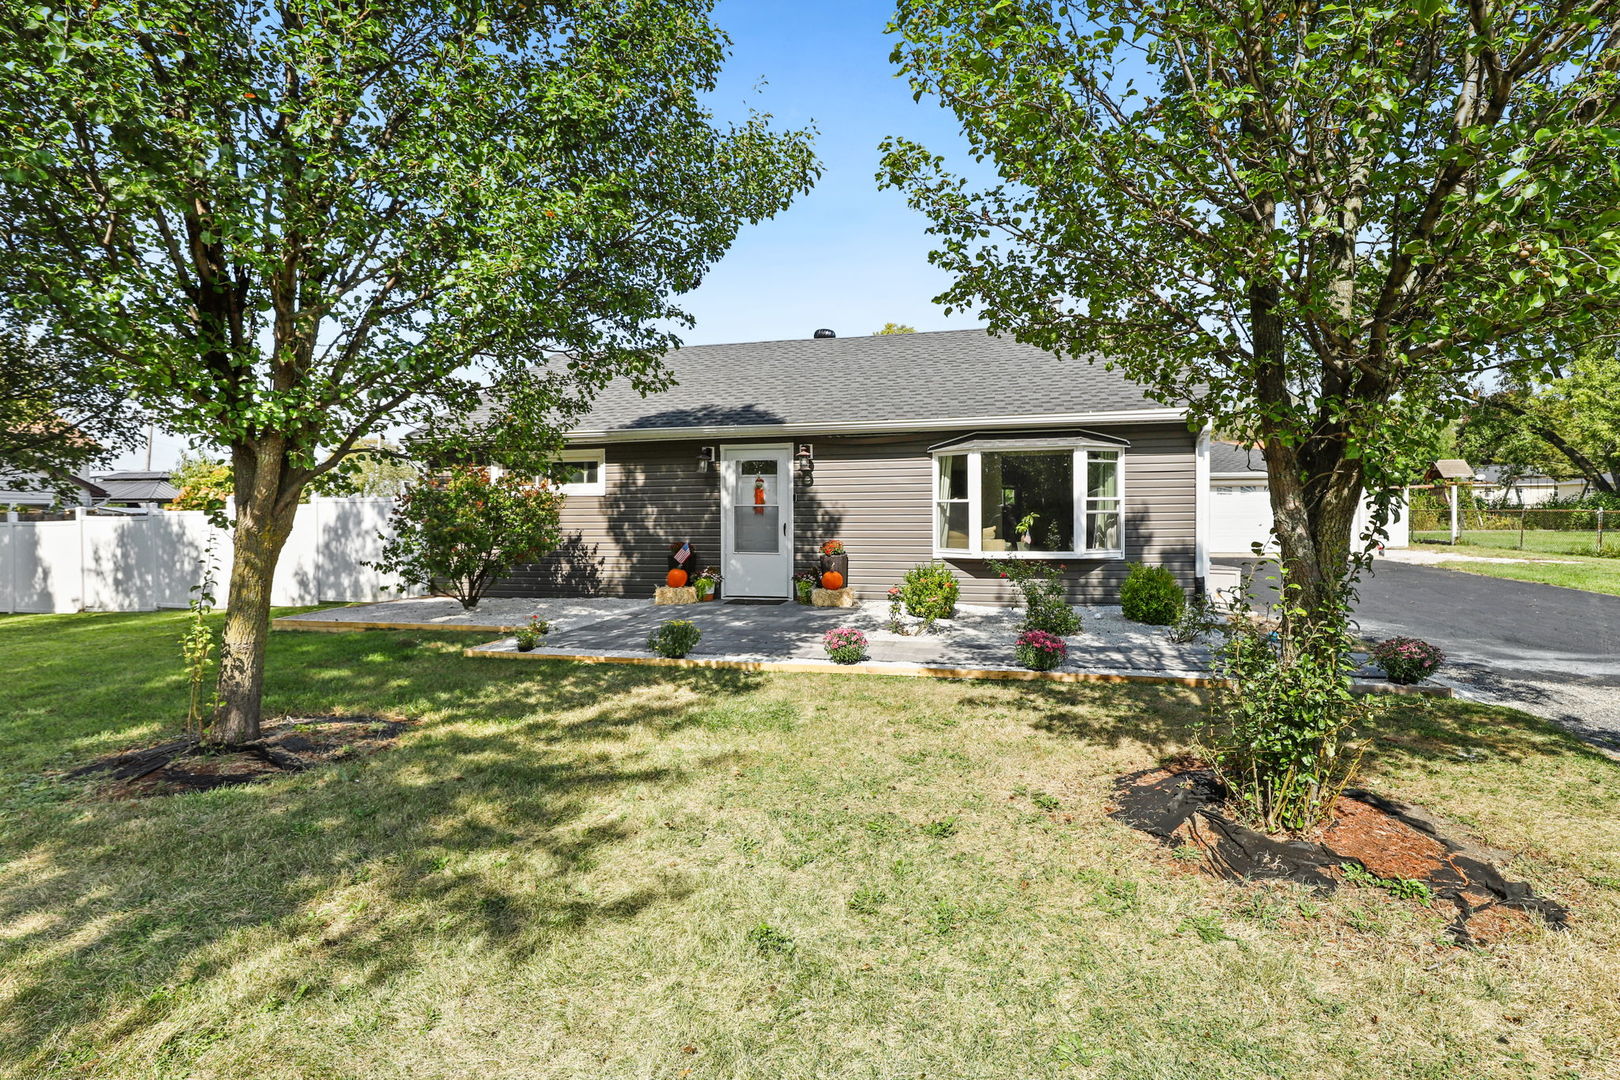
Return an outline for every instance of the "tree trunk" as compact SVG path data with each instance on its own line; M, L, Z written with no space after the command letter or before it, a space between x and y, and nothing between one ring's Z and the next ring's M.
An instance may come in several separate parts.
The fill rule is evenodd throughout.
M278 445L238 446L233 451L237 503L233 543L234 547L218 680L219 705L209 740L226 745L240 745L260 738L261 705L272 585L277 562L291 528L297 505L297 492L283 492L284 457Z
M1267 438L1263 450L1267 465L1270 497L1284 575L1289 588L1283 621L1290 621L1289 609L1298 610L1305 622L1342 621L1342 600L1350 570L1355 515L1363 494L1359 468L1344 459L1342 449L1318 450L1309 473L1301 451L1273 436ZM1337 461L1322 461L1325 456L1337 457Z

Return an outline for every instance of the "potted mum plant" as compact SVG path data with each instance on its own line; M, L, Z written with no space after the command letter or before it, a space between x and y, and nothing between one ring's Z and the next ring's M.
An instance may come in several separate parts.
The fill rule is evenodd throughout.
M1396 637L1375 644L1369 650L1369 657L1382 669L1392 683L1403 685L1415 684L1429 677L1445 661L1445 655L1441 649L1422 640L1409 637Z
M824 648L830 659L839 664L854 664L863 660L867 657L868 641L864 633L858 629L847 627L840 627L828 631L824 637Z
M848 581L848 559L845 547L839 540L830 540L823 543L820 548L819 568L821 575L836 573L843 583Z
M1020 635L1015 646L1015 656L1020 665L1033 671L1050 671L1061 665L1066 658L1067 646L1063 638L1043 630L1028 630Z
M811 604L811 593L816 587L820 579L820 574L813 570L805 570L794 574L793 582L796 598L801 604Z
M699 601L712 601L718 598L718 586L722 577L715 568L710 567L703 570L691 583L696 590Z

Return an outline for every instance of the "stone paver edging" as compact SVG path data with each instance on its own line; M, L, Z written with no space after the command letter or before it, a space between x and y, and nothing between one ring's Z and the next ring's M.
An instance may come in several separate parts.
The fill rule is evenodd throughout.
M539 649L520 653L509 638L465 649L463 655L471 659L530 661L546 660L593 664L611 663L633 665L791 673L867 675L972 680L1033 681L1181 686L1200 689L1227 686L1227 680L1213 674L1188 672L1155 672L1116 670L1072 670L1038 671L1009 667L944 667L892 661L867 661L851 665L810 658L774 660L743 657L679 658L626 654L579 654ZM1433 683L1404 685L1375 681L1356 681L1351 691L1360 694L1391 694L1449 698L1454 695L1450 686Z

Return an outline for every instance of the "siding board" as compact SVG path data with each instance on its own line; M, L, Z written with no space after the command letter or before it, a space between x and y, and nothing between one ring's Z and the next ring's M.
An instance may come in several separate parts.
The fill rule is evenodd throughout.
M724 445L726 440L683 440L606 445L606 496L569 498L562 512L563 547L543 562L518 568L490 594L500 596L596 595L646 597L664 579L669 543L690 539L698 553L698 567L720 564L719 476L698 476L695 463L700 445ZM850 583L867 602L879 602L909 568L932 557L932 460L927 449L955 432L897 438L818 438L813 441L816 463L813 487L795 487L795 570L813 564L822 540L840 538L850 552ZM1165 565L1190 589L1196 572L1194 436L1181 424L1118 425L1104 429L1132 442L1125 454L1126 560L1069 560L1066 578L1074 602L1114 603L1129 560ZM1009 603L1013 591L981 560L951 559L966 603Z

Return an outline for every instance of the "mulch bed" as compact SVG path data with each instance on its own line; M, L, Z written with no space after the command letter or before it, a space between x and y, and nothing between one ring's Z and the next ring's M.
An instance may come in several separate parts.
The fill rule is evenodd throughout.
M97 792L104 798L125 799L176 794L254 783L369 754L390 745L407 726L406 722L371 716L326 716L318 717L285 717L262 727L259 741L227 749L207 744L192 736L150 747L108 755L66 774L66 778L104 782Z
M1311 840L1268 837L1236 821L1223 810L1225 791L1212 770L1193 763L1133 773L1115 780L1116 800L1109 816L1177 848L1190 843L1202 852L1201 865L1216 876L1230 880L1287 880L1330 891L1345 883L1348 864L1387 882L1423 882L1438 901L1452 905L1457 913L1446 930L1459 945L1485 944L1515 929L1532 912L1557 930L1565 928L1569 912L1554 901L1535 895L1526 883L1506 880L1500 868L1512 856L1445 835L1443 824L1422 810L1363 790L1349 788L1337 801L1328 824Z

